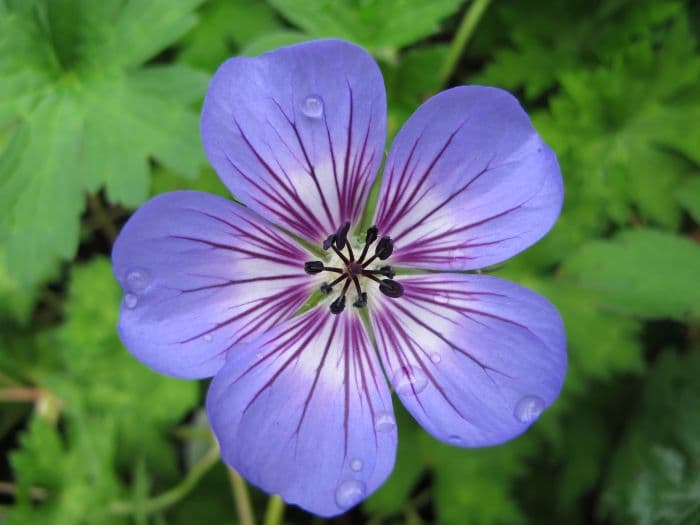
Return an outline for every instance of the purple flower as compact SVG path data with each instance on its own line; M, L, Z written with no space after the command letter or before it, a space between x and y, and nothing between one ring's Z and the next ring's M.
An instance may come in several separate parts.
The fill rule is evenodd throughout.
M183 378L213 377L206 408L225 461L252 483L318 515L335 516L361 501L382 484L394 466L397 432L387 378L410 413L435 438L462 447L494 446L522 433L558 395L566 369L565 335L559 314L545 298L518 285L491 276L459 273L504 261L539 240L553 225L562 206L562 181L555 155L538 136L525 112L510 94L491 87L465 86L444 91L423 104L402 128L389 151L372 228L361 230L357 225L385 151L386 99L381 73L372 58L356 45L328 39L288 47L254 58L233 58L222 65L213 78L204 105L201 128L206 155L228 188L246 205L203 193L184 191L160 195L141 207L122 230L113 250L114 274L125 291L119 326L122 341L135 356L159 372ZM301 315L294 315L321 288L321 301ZM405 273L404 268L436 270L441 273Z

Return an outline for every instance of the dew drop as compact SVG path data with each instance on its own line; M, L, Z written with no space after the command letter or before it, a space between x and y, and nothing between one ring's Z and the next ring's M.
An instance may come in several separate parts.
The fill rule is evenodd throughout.
M424 390L427 385L427 379L423 371L415 367L407 366L409 367L403 367L396 371L393 377L392 382L397 393L403 396L415 395Z
M435 364L439 364L441 362L441 358L440 354L436 353L434 353L430 355L430 357L431 361Z
M322 99L318 96L312 95L307 97L306 97L302 103L302 113L308 117L313 118L319 118L322 116L324 109Z
M141 269L132 269L127 272L125 282L125 286L128 291L136 293L140 292L146 289L149 283L149 278L148 274L145 270Z
M130 293L129 293L124 296L124 303L127 308L132 309L136 307L138 303L138 296L134 294Z
M454 445L458 445L462 444L462 439L460 436L456 435L449 435L447 439L449 443L453 444Z
M375 418L375 428L377 432L382 432L384 433L392 431L396 426L396 422L392 414L388 412L379 412Z
M350 463L350 467L353 471L357 472L361 471L364 465L362 460L358 458L354 458Z
M213 338L212 339L212 335L208 334L205 334L203 337L204 341L209 342L211 342Z
M358 480L346 480L339 485L335 495L338 506L344 509L350 508L364 498L366 491L365 484Z
M516 405L514 412L516 419L523 423L530 423L537 419L544 409L545 407L545 402L540 398L536 396L524 396Z

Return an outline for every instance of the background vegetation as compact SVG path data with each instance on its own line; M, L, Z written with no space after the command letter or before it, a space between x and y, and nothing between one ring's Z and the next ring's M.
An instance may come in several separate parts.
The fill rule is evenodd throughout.
M230 524L239 522L227 474L212 446L201 405L207 384L163 378L141 365L122 348L115 331L120 292L110 273L109 250L117 232L132 210L154 194L185 187L227 194L203 158L198 131L198 111L210 76L221 61L234 54L254 54L296 41L333 36L355 41L373 53L385 73L392 136L423 99L450 85L476 82L513 90L531 114L539 131L558 153L565 179L566 201L562 218L547 239L494 272L542 292L560 308L567 326L570 366L562 397L526 435L502 447L474 450L451 448L430 438L399 407L400 435L397 469L386 485L360 507L329 524L613 524L700 523L700 77L700 5L691 2L648 0L432 0L0 0L0 447L0 522L15 525L133 524ZM285 523L325 523L296 509L286 509ZM253 511L260 522L269 500L251 488Z

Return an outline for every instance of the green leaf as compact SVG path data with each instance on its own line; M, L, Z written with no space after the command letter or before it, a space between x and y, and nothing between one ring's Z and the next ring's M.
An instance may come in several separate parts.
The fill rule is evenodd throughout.
M691 172L698 170L691 164L699 162L698 150L690 145L700 143L700 135L694 123L700 118L700 60L684 13L648 39L632 43L605 64L589 70L580 70L562 75L561 91L551 99L549 111L535 114L534 124L557 153L565 180L565 213L557 226L544 242L542 249L551 254L550 263L560 260L592 235L599 234L611 225L650 224L671 228L677 227L681 218L680 207L674 194Z
M0 157L0 207L5 210L0 218L0 240L6 243L5 254L8 271L18 282L21 287L25 287L48 275L53 268L57 258L66 259L73 257L78 243L79 219L83 206L79 161L81 148L82 118L76 97L65 89L56 89L49 93L15 129L13 137Z
M192 66L213 71L217 67L226 59L261 36L269 34L282 28L274 10L265 3L254 0L214 0L206 3L199 12L199 22L186 36L182 41L183 47L178 59ZM287 42L279 45L286 45L291 42ZM280 46L275 44L272 48Z
M192 11L201 0L153 0L143 1L37 0L26 3L11 3L3 8L0 24L0 127L8 134L0 154L0 206L5 210L0 219L0 240L4 245L8 272L25 290L52 276L58 261L73 258L78 244L79 218L84 206L84 191L94 192L105 186L109 201L134 207L147 197L150 158L178 171L194 177L203 158L199 141L197 115L189 106L202 98L207 77L183 66L137 67L185 32L194 22Z
M669 351L663 354L646 382L638 404L611 464L603 498L603 510L614 512L615 523L638 523L642 525L661 523L696 524L700 516L700 475L698 469L700 462L700 391L697 380L700 369L700 351L696 350L681 358Z
M484 31L485 34L501 35L503 26L511 29L505 34L509 44L498 48L482 72L475 76L474 82L498 85L513 90L524 88L525 97L535 99L554 87L562 76L585 67L590 67L618 53L634 42L651 37L658 27L682 10L682 4L676 1L658 2L651 0L626 0L593 3L583 0L553 3L546 0L537 0L528 2L500 2L490 10L490 20L486 19L486 25L491 24L493 31Z
M120 437L119 455L128 462L137 454L148 454L153 462L166 461L166 470L172 469L172 456L162 454L171 449L164 442L164 433L184 416L198 402L198 388L195 382L173 379L153 372L127 352L119 340L116 329L121 291L112 276L109 261L100 257L89 264L74 268L66 311L66 320L61 327L43 339L45 351L60 349L60 365L47 372L42 381L66 402L66 413L78 416L83 412L108 415L116 421L116 430Z
M700 223L700 176L694 176L696 177L689 178L683 185L676 189L674 194L679 204L685 208L695 221L696 223Z
M264 34L248 43L240 49L240 54L244 56L256 56L265 52L273 50L280 47L287 46L303 42L312 39L303 32L285 30L287 31L276 31Z
M390 139L395 136L401 126L425 100L434 94L439 89L440 80L437 75L427 75L426 71L433 69L437 64L441 64L447 55L448 47L443 45L437 45L413 49L404 52L396 63L383 63L383 70L389 102L388 133Z
M428 2L417 0L344 0L340 1L328 0L271 0L271 4L287 19L314 37L335 37L353 41L379 55L390 55L399 48L406 46L439 31L441 22L459 9L464 0L439 0Z
M641 329L637 321L619 313L611 312L605 300L605 294L599 290L589 288L578 283L565 280L535 280L519 279L518 282L543 294L557 307L564 321L567 339L568 368L565 386L565 393L569 394L582 392L589 388L592 381L607 379L621 372L640 372L643 368L642 350L637 338Z
M153 175L151 181L150 195L154 196L171 191L186 190L192 190L205 192L219 195L226 198L231 198L231 194L216 173L209 165L201 168L198 175L195 179L188 179L184 178L178 173L163 167L156 167L153 171Z
M34 418L28 430L21 437L21 448L11 454L10 460L17 479L18 496L7 521L8 525L23 525L29 523L40 525L74 525L78 523L121 523L108 517L108 503L122 492L112 465L115 443L112 425L107 421L83 420L80 425L71 426L66 439L51 425L39 418ZM40 491L40 504L32 504L32 491Z
M437 523L454 524L484 525L503 523L521 523L524 517L510 493L515 478L524 471L524 452L533 444L524 436L511 442L495 447L476 449L460 449L441 444L434 444L435 464L435 500Z
M599 293L605 305L614 310L647 318L658 318L669 317L681 320L700 315L700 282L697 278L700 267L700 246L686 238L669 233L641 229L623 232L610 241L592 241L573 254L564 262L563 271L564 275L585 287Z

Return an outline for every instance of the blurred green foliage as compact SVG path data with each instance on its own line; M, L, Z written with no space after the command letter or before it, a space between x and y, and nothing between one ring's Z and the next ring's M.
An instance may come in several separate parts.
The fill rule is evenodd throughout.
M492 1L464 50L453 40L472 2L401 0L0 0L0 294L0 438L7 453L0 469L0 522L17 525L237 523L225 469L219 464L201 410L205 385L165 378L143 367L121 345L115 330L120 293L106 260L115 232L133 209L152 195L184 187L227 194L202 155L196 116L209 78L220 62L235 54L253 55L285 44L321 37L343 37L366 47L380 61L389 98L389 133L391 137L422 101L443 88L438 71L455 52L462 55L449 83L485 83L510 89L521 99L546 141L556 150L565 179L566 201L561 219L548 237L495 272L546 294L559 308L566 322L569 345L569 372L561 398L526 435L504 446L478 450L457 449L435 442L397 406L400 434L397 468L388 482L360 508L336 523L399 524L700 523L700 169L700 8L693 2L642 0ZM290 508L286 523L310 523L311 517ZM253 490L254 511L262 517L267 497Z

